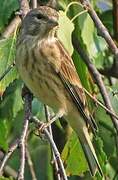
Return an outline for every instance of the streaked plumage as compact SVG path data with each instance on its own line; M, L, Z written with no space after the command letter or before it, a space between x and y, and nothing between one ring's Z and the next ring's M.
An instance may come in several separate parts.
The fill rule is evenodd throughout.
M55 33L57 28L58 14L55 10L45 6L41 6L39 9L35 9L29 12L25 18L22 25L20 34L17 43L16 60L16 64L21 77L27 86L40 101L52 107L55 113L61 112L66 120L68 121L77 134L81 143L92 174L93 176L97 169L102 173L99 164L92 144L90 138L87 127L88 123L94 133L96 130L96 125L90 116L86 106L86 100L84 92L79 78L75 68L72 60L70 56L61 43L57 38Z

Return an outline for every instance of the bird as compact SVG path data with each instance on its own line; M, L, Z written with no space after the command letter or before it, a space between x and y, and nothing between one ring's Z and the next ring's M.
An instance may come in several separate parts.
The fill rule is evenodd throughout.
M93 177L98 170L102 176L102 171L99 163L89 134L88 126L94 134L97 130L96 122L94 122L87 107L86 97L79 77L75 67L72 59L69 53L64 46L60 41L57 36L59 15L57 10L47 6L41 6L31 10L25 17L22 22L20 32L17 39L16 52L16 66L19 73L21 77L25 84L34 95L36 97L43 103L47 105L52 108L55 113L53 120L64 117L76 133L83 149L86 159L88 163L91 174Z

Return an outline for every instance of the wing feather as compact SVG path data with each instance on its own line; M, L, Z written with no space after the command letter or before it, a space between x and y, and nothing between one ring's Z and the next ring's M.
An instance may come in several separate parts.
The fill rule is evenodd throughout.
M86 110L87 110L86 105L86 99L81 83L77 73L73 62L71 58L68 53L59 40L56 39L56 41L50 45L48 45L44 48L42 45L42 52L43 54L51 65L63 83L64 85L71 97L81 115L84 119L87 124L89 124L93 132L95 132L97 129L96 123L90 118ZM53 54L53 56L50 56L50 54ZM45 52L44 50L45 48ZM47 54L46 52L47 50Z
M80 80L77 73L73 62L71 58L68 54L64 47L63 46L59 41L56 42L58 43L57 45L59 48L62 55L64 54L65 55L61 57L61 67L58 74L62 81L65 87L68 91L72 98L78 109L78 110L86 122L88 124L89 124L94 134L97 129L97 126L94 120L89 115L88 117L86 110L85 112L86 107L85 96Z

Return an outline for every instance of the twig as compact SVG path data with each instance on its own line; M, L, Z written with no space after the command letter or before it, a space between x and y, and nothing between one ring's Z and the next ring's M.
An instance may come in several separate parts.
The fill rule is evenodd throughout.
M30 153L28 149L28 146L26 146L26 157L29 168L31 173L32 179L33 180L37 180L34 168L33 164Z
M26 139L28 131L29 122L31 114L31 106L32 98L30 93L27 93L24 97L25 107L25 111L24 124L23 129L21 135L20 142L19 147L20 145L20 155L21 153L20 166L18 176L18 180L24 180L24 175L25 163L25 159ZM20 10L21 15L22 19L23 19L29 10L30 8L29 9L29 4L28 0L19 0Z
M0 78L0 82L3 78L4 80L4 78L12 69L15 65L15 62L14 62L10 65L9 66L1 76Z
M59 171L60 173L58 163L55 156L53 149L52 148L53 161L55 166L56 174L58 180L61 180L61 177ZM46 118L47 122L51 121L50 120L50 114L48 106L44 105ZM49 132L53 140L53 138L52 129L51 124L48 129L49 129Z
M4 166L3 170L4 168L4 172L3 172L5 176L8 176L6 177L11 176L15 179L17 178L17 173L11 166L7 165L5 166ZM5 152L1 150L0 151L0 164L2 164L2 161L5 157ZM0 175L1 177L1 172ZM5 162L5 164L6 164L6 163Z
M2 37L6 38L10 37L13 33L15 30L17 26L18 28L18 26L21 22L21 20L19 16L16 16L5 29L6 30L2 33Z
M29 4L28 0L19 0L20 10L20 15L22 16L22 20L28 12L30 8L29 9Z
M52 148L55 155L55 157L58 163L61 174L61 177L64 179L62 180L67 180L67 178L64 167L62 161L60 157L60 154L52 138L50 134L46 128L44 128L43 132L47 138L50 143ZM37 118L36 117L32 117L32 120L37 126L39 130L42 125L42 122Z
M118 42L118 0L112 0L113 6L113 19L114 33L114 37L117 42Z
M35 8L37 8L37 0L32 0L32 6L33 10Z
M86 94L95 102L105 110L110 114L113 115L118 121L118 116L112 111L110 110L106 107L99 101L94 97L84 88L83 88Z
M103 98L105 104L108 109L113 112L113 110L108 94L105 86L103 82L102 78L100 74L94 65L91 61L87 54L84 52L80 45L80 42L77 40L79 39L73 36L73 44L78 53L84 61L86 64L88 68L96 83L99 88L100 91ZM110 114L112 121L117 132L118 135L118 122L116 118L112 115Z
M15 143L14 143L10 146L8 151L5 155L0 165L0 176L1 176L6 163L10 157L17 148L18 146L19 140L16 140Z
M20 157L21 155L20 162L20 166L18 174L18 180L24 180L24 176L25 164L25 159L26 145L26 141L28 130L29 125L29 121L31 117L31 110L32 96L29 91L28 93L27 91L29 90L25 87L24 89L26 89L26 91L24 90L26 92L27 92L25 96L24 95L24 100L25 106L24 104L25 113L24 122L23 129L21 134L19 146L20 148Z

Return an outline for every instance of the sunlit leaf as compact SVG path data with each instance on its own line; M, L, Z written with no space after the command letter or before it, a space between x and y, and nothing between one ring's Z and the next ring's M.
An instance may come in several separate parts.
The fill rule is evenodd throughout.
M18 1L14 0L8 0L10 1L6 0L0 0L0 33L2 31L5 26L6 24L7 26L8 21L13 13L15 13L15 12L18 8L19 6Z
M5 152L7 150L8 146L8 142L7 139L8 141L7 137L8 133L7 124L5 120L1 120L0 123L0 148L2 148Z
M12 38L4 39L0 41L0 76L4 75L3 74L9 66L10 65L12 64L15 58L15 37ZM2 96L6 88L11 82L13 82L14 79L18 78L18 74L15 67L13 67L11 71L7 73L5 77L0 81L0 96Z
M62 159L66 168L67 175L79 175L83 173L88 170L88 166L84 155L83 152L83 151L77 137L75 133L73 132L71 136L66 144L62 153Z
M63 11L59 11L59 29L57 33L57 35L60 40L64 45L65 47L68 51L71 56L73 52L73 48L71 40L71 36L74 29L74 25L73 24Z

